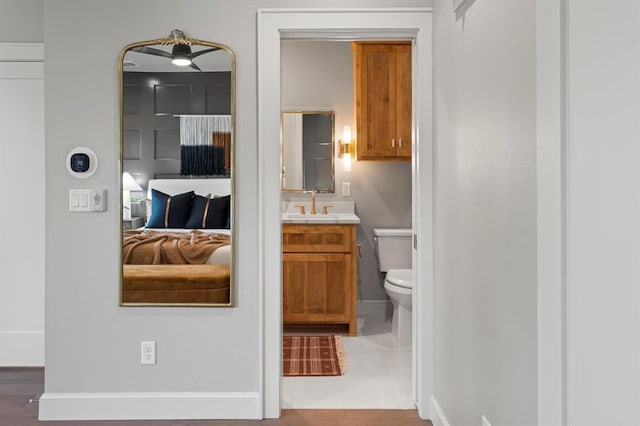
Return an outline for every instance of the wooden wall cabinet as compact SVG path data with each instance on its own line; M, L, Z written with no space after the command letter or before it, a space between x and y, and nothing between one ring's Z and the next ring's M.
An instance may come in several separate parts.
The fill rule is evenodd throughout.
M283 324L347 324L349 336L357 335L356 306L357 261L356 230L354 224L283 224Z
M355 68L354 72L357 137L357 160L410 160L412 140L412 47L410 42L353 42Z

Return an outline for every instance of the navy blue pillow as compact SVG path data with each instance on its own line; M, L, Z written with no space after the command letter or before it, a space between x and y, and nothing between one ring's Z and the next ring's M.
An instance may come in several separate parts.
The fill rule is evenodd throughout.
M152 213L146 226L148 228L184 228L190 213L194 195L194 191L184 193L171 196L162 192L152 189Z
M187 228L199 229L203 228L210 229L220 229L227 228L228 220L230 212L230 195L212 198L195 195L190 214L185 226Z

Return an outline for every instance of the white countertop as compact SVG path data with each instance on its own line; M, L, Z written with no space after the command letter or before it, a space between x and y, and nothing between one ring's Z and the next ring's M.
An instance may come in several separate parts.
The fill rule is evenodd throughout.
M325 224L329 223L346 224L360 224L360 219L355 213L354 201L334 201L328 200L316 201L316 206L317 214L310 214L311 208L311 201L294 201L282 202L282 223L312 223ZM301 205L305 207L306 214L300 214L300 210L297 206ZM329 206L328 210L328 214L321 214L324 205Z

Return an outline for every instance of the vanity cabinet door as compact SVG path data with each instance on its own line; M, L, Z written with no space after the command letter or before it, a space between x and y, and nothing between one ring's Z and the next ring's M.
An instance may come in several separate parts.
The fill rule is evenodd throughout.
M412 114L412 97L411 44L407 42L355 42L353 46L355 59L355 91L357 138L357 155L359 160L409 160L411 156Z
M342 323L351 321L351 309L350 302L352 298L352 255L341 253L283 253L283 318L285 322L294 323Z

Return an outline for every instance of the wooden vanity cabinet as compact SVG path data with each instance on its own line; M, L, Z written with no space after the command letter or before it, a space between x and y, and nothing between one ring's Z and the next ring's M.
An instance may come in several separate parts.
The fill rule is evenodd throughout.
M356 309L357 257L356 234L355 224L283 224L283 324L347 324L349 336L357 335Z
M412 127L412 47L410 42L353 42L355 70L354 70L357 137L357 160L411 160Z

